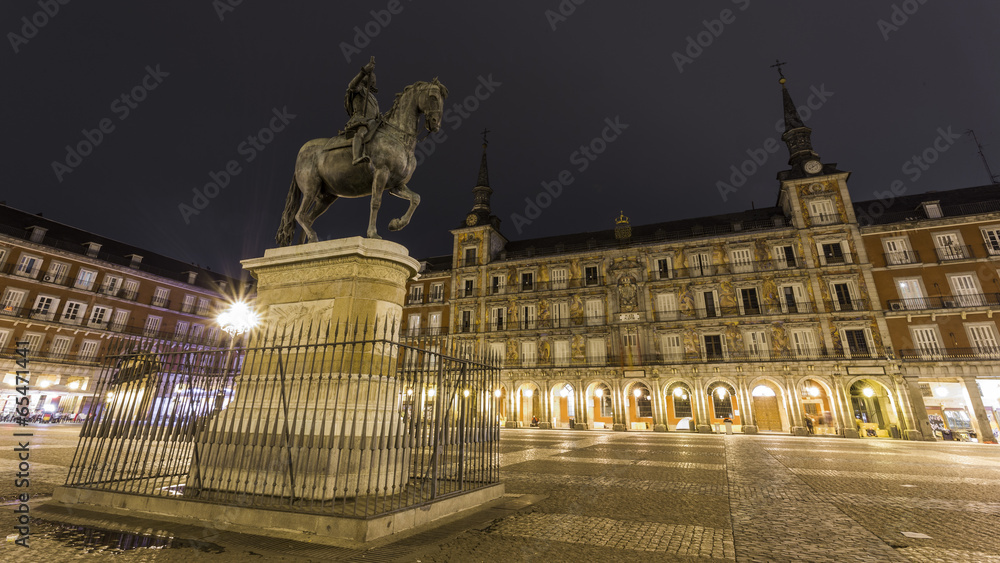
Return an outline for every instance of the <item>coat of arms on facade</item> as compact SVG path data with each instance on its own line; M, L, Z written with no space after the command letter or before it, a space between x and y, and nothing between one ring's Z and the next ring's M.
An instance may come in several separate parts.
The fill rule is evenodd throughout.
M618 286L620 305L620 311L625 312L631 312L636 310L638 306L637 300L638 290L634 276L626 275L619 279Z

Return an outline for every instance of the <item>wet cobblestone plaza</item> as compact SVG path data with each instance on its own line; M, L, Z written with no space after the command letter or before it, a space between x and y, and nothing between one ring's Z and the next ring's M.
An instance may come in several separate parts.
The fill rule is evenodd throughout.
M94 516L84 523L102 531L116 527L146 534L155 529L174 539L133 537L126 541L95 530L65 528L54 522L60 515L33 502L31 548L23 549L8 541L0 550L3 561L90 560L114 554L119 561L353 560L368 561L940 561L1000 562L1000 448L977 444L807 437L545 430L502 430L502 476L508 492L503 505L368 551L342 549L224 532ZM73 452L73 426L39 428L32 446L32 493L43 499L64 477ZM15 491L12 478L16 470L12 426L5 425L0 465L5 477L0 492L8 503ZM1 516L6 535L13 532L12 505ZM89 514L76 511L77 524Z

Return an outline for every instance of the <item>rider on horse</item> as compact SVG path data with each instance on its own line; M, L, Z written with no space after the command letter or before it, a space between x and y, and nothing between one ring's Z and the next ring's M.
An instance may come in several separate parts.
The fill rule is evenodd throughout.
M357 75L350 81L345 97L345 109L350 117L344 132L354 132L353 145L353 160L352 164L356 165L371 158L364 151L364 141L370 130L372 120L378 118L379 114L378 102L374 95L377 91L374 70L374 57L365 65Z

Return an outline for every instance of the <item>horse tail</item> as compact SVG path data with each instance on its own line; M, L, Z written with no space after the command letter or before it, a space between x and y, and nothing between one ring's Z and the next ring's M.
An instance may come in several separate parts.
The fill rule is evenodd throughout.
M295 225L295 216L300 205L302 197L301 191L293 174L293 176L286 202L279 228L276 234L276 241L279 247L290 246L294 235Z

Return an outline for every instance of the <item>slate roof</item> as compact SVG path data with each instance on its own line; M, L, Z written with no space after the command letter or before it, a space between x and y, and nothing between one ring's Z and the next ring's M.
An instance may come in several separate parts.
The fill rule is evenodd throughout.
M986 185L945 191L932 191L911 195L903 194L888 202L888 198L855 202L854 207L860 227L927 219L921 204L925 202L939 201L944 218L993 212L1000 212L1000 185Z

